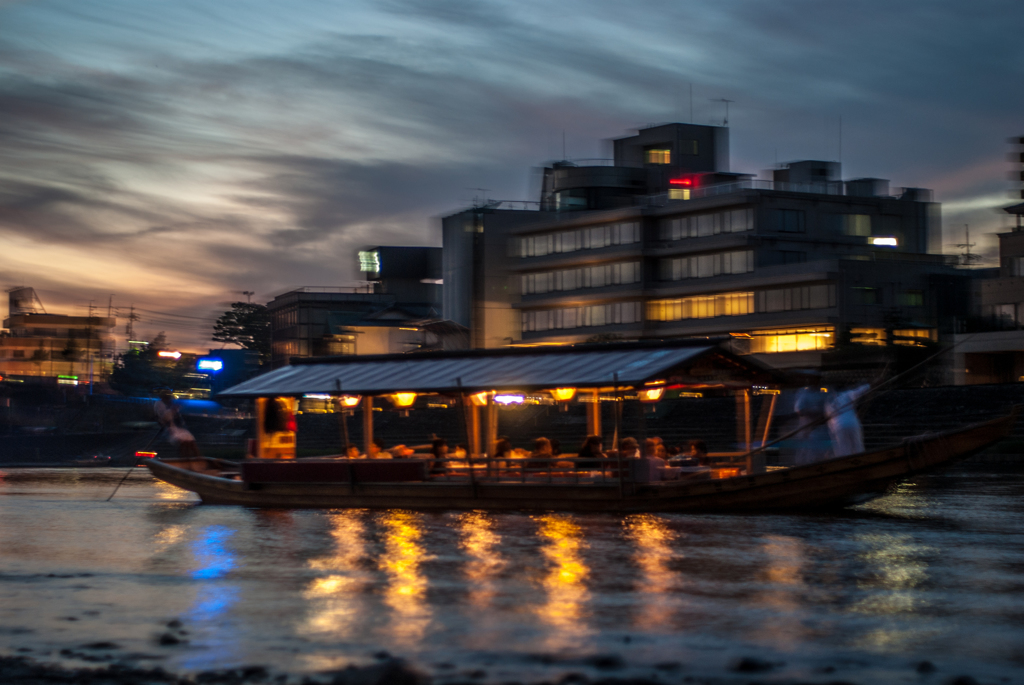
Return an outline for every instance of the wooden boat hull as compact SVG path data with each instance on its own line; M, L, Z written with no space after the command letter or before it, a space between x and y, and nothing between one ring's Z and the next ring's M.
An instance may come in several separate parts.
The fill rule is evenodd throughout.
M238 464L213 459L169 460L148 459L146 465L158 479L199 494L204 503L277 508L397 508L420 510L557 510L581 512L699 512L818 509L858 504L883 494L899 481L973 455L1008 435L1015 421L1016 411L1008 416L956 430L921 436L886 449L761 474L695 482L667 482L648 485L615 482L606 484L460 483L436 482L392 483L248 483L219 476L225 469L237 470Z

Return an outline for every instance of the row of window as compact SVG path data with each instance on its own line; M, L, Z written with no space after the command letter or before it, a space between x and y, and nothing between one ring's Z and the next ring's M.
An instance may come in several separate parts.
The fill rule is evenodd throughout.
M757 312L774 312L824 308L836 306L836 293L835 286L831 284L815 285L765 290L757 292Z
M688 238L703 237L725 233L731 233L747 231L754 229L754 222L753 209L747 208L729 211L678 217L662 220L660 224L660 239L665 240L678 240Z
M522 331L539 331L635 323L641 321L642 310L640 302L621 302L617 303L559 309L527 311L522 312Z
M635 283L641 280L641 262L634 261L618 263L607 264L574 269L528 274L521 276L521 293L531 294L573 290L584 288L594 288L612 285Z
M557 253L565 253L588 249L596 249L616 245L634 244L641 241L641 227L639 222L623 222L542 235L525 237L518 240L518 256L523 257L534 257Z
M699 319L750 314L754 312L754 292L738 292L713 295L651 301L647 303L647 319L655 321L675 321L691 319Z
M754 271L754 252L750 250L728 252L663 259L659 264L659 276L661 280L674 281L695 278L704 278L727 274L740 274Z
M651 301L647 305L647 319L657 321L674 321L743 315L759 312L774 312L825 308L835 306L835 286L830 284L764 290L753 292L738 292Z
M816 327L772 330L761 330L752 332L749 338L734 340L734 347L737 352L759 354L804 351L810 351L831 349L835 344L834 328L830 326L820 326Z

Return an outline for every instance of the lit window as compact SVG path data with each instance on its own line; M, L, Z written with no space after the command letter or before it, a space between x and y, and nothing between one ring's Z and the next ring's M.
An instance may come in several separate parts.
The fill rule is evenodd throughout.
M937 333L935 329L897 329L893 331L893 345L916 346L923 347L925 342L937 342Z
M754 313L754 292L737 292L706 296L686 297L688 298L649 301L647 305L647 319L655 321L673 321L744 315Z
M887 335L885 329L881 328L869 328L855 327L850 329L851 336L850 341L856 344L882 346L886 345L887 341Z
M651 148L646 150L646 163L651 164L657 164L664 165L671 164L671 150L667 148Z
M748 347L742 351L758 354L811 351L831 349L834 345L834 328L830 326L793 329L763 330L751 331L749 339L739 339L735 342L744 344Z
M379 252L375 250L373 251L359 251L358 256L361 272L371 272L375 273L380 271L380 267Z
M668 199L673 200L690 200L690 188L680 187L673 187L668 190Z
M894 237L888 237L874 236L869 238L869 243L874 246L894 247L898 247L898 240Z

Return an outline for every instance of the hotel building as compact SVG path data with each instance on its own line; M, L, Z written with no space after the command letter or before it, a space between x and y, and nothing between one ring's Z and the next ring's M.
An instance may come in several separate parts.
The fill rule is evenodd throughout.
M886 180L867 178L842 181L837 162L799 161L774 170L770 181L728 170L728 128L672 124L649 128L615 142L612 164L577 166L562 161L545 169L539 212L512 212L492 207L475 208L444 219L445 309L453 320L470 328L475 347L677 337L734 334L737 351L770 355L777 366L813 366L840 341L868 345L915 345L952 331L953 319L969 310L967 279L953 267L957 259L941 255L940 209L927 190L909 187L891 193ZM465 258L467 235L481 245L474 260Z

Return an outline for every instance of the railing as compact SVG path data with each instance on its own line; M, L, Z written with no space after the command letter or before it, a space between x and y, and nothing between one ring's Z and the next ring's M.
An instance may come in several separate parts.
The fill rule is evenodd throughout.
M554 457L550 458L530 457L484 457L441 459L433 459L425 455L413 455L433 461L429 479L434 482L489 484L508 483L531 484L600 485L641 484L645 482L632 477L633 465L641 462L636 458L622 458L621 462L615 457ZM710 454L712 464L709 469L682 475L699 475L705 472L711 479L738 475L737 469L745 466L745 460L737 461L736 455L745 456L745 453Z
M747 180L690 189L689 200L725 195L746 190L769 190L831 195L844 195L843 182L805 183L790 183L759 179L747 179ZM648 206L660 206L669 202L686 201L686 200L670 198L668 193L661 193L642 197L641 204Z

